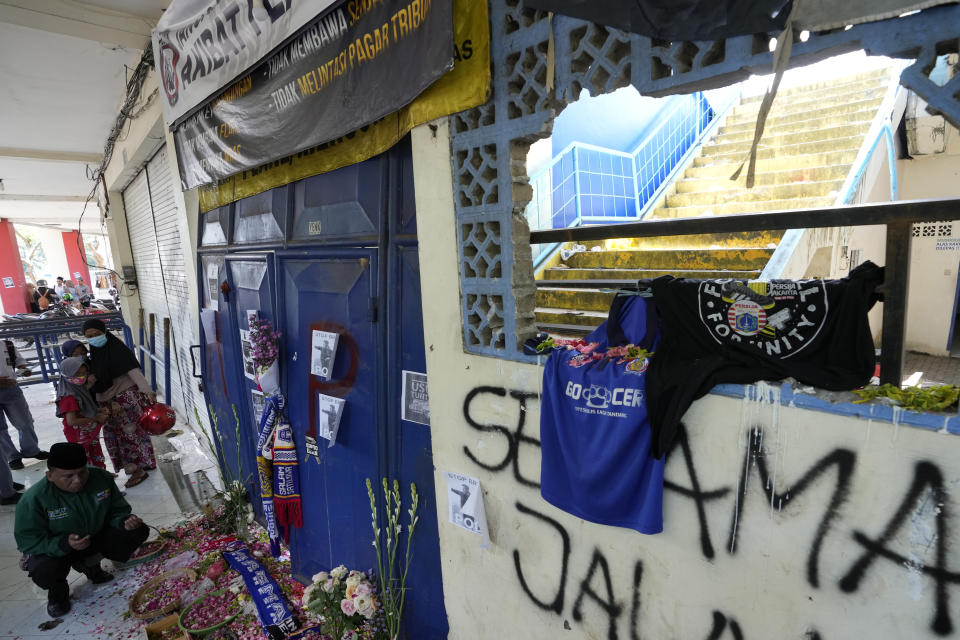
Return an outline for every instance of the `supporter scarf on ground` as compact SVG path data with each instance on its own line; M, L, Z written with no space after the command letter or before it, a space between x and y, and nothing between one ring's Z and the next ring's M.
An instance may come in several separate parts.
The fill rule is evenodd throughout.
M271 552L274 557L278 557L280 553L279 536L275 514L273 498L273 436L283 408L283 397L278 394L267 396L265 405L260 421L257 448L257 467L263 511L270 543Z
M256 607L258 618L268 638L281 640L297 629L298 624L285 600L280 587L265 568L251 556L246 546L239 542L228 545L222 555L229 565L241 575L248 591Z

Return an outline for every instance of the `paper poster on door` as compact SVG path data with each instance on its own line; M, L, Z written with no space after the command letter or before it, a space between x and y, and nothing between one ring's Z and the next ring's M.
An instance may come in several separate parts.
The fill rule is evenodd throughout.
M254 418L254 424L257 429L259 429L260 420L265 407L265 397L262 391L251 389L251 395Z
M200 319L206 344L209 344L217 342L216 318L216 311L212 309L200 309Z
M339 334L325 331L315 330L312 333L311 366L311 374L319 377L324 380L330 380L334 364L339 338Z
M217 263L207 264L206 280L208 285L209 305L213 310L218 310L218 304L220 292L219 279L219 267Z
M306 455L315 457L319 464L319 447L316 438L306 434L305 439L305 447Z
M486 520L482 491L479 479L452 472L444 472L447 486L449 509L449 521L453 524L479 535L481 539L481 547L486 548L490 547L489 533Z
M318 427L317 432L319 437L329 440L328 448L333 446L336 440L340 422L345 403L345 399L319 394L319 398Z
M429 426L430 422L430 413L426 374L402 370L402 395L401 399L402 413L402 419Z
M244 374L248 379L255 380L256 378L256 373L252 355L252 344L250 338L250 332L246 330L240 330L240 335L242 354L244 366Z

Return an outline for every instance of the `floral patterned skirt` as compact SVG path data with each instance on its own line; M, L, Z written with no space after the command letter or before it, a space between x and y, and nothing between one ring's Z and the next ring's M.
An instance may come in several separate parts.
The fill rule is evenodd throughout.
M97 467L102 469L106 469L105 458L101 446L99 437L103 425L99 423L91 425L69 426L64 419L63 424L63 431L67 441L71 443L77 443L83 446L87 457L88 465Z
M115 470L120 471L127 464L135 464L141 469L153 469L157 466L150 436L136 424L145 408L151 405L148 397L134 388L130 388L116 395L109 403L111 413L103 427L104 442Z

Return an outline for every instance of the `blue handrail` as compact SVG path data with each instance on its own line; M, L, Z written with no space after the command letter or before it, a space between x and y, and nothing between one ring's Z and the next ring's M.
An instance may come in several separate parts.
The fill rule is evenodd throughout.
M890 191L889 198L891 202L898 199L898 179L893 129L890 118L899 88L899 78L895 76L891 81L853 164L853 169L848 175L835 202L837 205L850 204L858 191L881 138L886 141L889 169ZM782 277L787 265L801 241L806 229L791 229L782 236L773 254L759 276L759 280L769 280Z
M850 204L858 189L878 144L881 139L885 139L888 155L890 187L890 201L898 200L898 177L896 163L896 154L893 130L889 121L884 121L876 133L863 159L859 164L840 200L844 204Z

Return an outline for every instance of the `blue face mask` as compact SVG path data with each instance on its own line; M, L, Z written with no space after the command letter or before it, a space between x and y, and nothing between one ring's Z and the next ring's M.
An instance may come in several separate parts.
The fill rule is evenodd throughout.
M93 347L100 347L104 346L107 342L107 335L100 335L98 336L92 337L88 339L88 343Z

